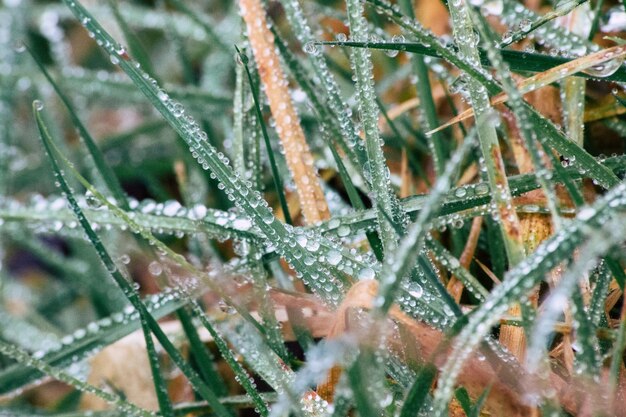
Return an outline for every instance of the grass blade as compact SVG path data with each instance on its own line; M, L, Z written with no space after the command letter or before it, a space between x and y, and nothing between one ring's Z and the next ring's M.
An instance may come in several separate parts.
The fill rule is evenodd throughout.
M371 177L372 190L377 210L381 213L377 214L379 232L385 252L393 251L397 244L395 228L405 231L407 219L399 205L395 194L391 186L389 170L387 166L378 129L378 111L371 99L376 95L373 84L373 76L370 69L371 61L369 51L362 49L352 49L351 54L351 60L357 83L357 94L359 102L359 110L365 134L366 149ZM366 25L361 2L354 0L348 0L347 9L352 39L365 41L367 38Z
M159 342L188 379L201 396L211 404L217 414L222 417L230 417L230 413L219 401L217 397L210 387L204 383L188 364L170 341L139 297L137 292L121 273L96 234L76 201L73 193L65 181L64 176L57 162L59 156L67 165L67 160L63 159L54 145L50 136L41 118L39 104L34 102L33 108L42 139L57 179L74 213L110 274L131 303L139 312L146 337L150 337L147 329L154 334ZM159 392L157 387L157 396L162 395L164 391ZM161 412L168 413L167 409Z
M53 88L66 108L74 126L78 129L79 136L82 142L88 150L94 162L97 171L101 176L109 191L123 209L127 210L129 209L126 195L114 172L105 161L104 157L94 140L78 116L70 100L61 89L30 47L26 48L39 68Z
M260 125L266 147L267 154L270 162L270 166L272 171L274 184L276 189L282 210L287 224L293 224L283 186L282 179L277 167L275 158L261 110L257 94L258 88L255 84L247 65L248 61L247 56L243 55L240 50L236 48L242 65L247 76L253 99L258 123Z

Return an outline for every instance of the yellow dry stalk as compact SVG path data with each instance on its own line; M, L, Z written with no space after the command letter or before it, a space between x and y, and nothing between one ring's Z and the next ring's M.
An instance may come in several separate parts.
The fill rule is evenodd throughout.
M459 260L462 267L466 269L469 269L472 260L476 251L478 240L481 230L483 221L483 217L477 217L473 219L469 235L466 244ZM458 280L456 276L453 275L448 282L447 287L449 292L455 300L457 304L460 303L462 292L464 287L461 281Z
M544 88L555 82L594 66L599 65L610 60L622 58L626 55L626 47L619 45L599 51L565 63L520 81L517 86L518 90L525 95L531 92ZM429 136L450 126L475 116L472 108L469 108L442 125L426 133ZM500 93L491 99L491 105L495 105L504 103L508 101L508 95L504 93Z
M307 224L312 224L330 218L330 213L314 165L314 160L301 127L299 118L291 100L286 77L280 65L279 57L275 50L274 37L268 27L265 11L260 0L239 0L241 14L247 26L248 36L254 55L265 93L268 98L272 115L276 123L276 131L285 154L286 161L294 181L304 219Z

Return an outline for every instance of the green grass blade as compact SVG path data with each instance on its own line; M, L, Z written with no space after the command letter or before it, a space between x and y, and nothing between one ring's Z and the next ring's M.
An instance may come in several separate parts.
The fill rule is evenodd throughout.
M596 335L597 327L592 321L586 309L582 296L580 287L576 286L572 291L571 299L572 301L573 325L576 329L576 336L577 348L575 366L575 373L593 380L599 377L599 370L601 369L600 350Z
M547 200L547 204L551 214L555 227L560 227L560 218L557 209L557 201L555 189L552 184L545 175L547 168L543 162L542 158L537 146L537 134L530 123L526 109L523 104L523 99L514 82L499 52L493 45L495 41L495 37L490 27L481 15L469 7L467 10L480 33L490 61L495 68L505 91L509 97L509 101L517 120L517 125L523 140L529 153L539 181Z
M595 327L599 326L604 316L604 307L609 290L609 286L613 278L610 269L605 262L602 262L595 272L595 284L588 308L588 313L591 324Z
M487 90L478 79L466 78L471 104L474 111L478 136L488 181L493 194L493 201L496 207L492 216L497 217L497 222L500 228L509 264L514 265L521 261L525 254L521 238L521 228L517 214L514 210L511 210L512 204L509 186L504 168L504 163L493 119L499 119L498 115L491 106ZM458 4L451 4L449 8L453 26L453 34L460 53L470 64L479 65L480 61L476 47L481 38L476 34L471 20L470 9L462 2Z
M359 110L365 134L365 141L371 178L372 190L378 212L378 222L379 234L386 253L394 250L397 245L396 234L394 228L398 227L404 231L408 220L399 205L395 194L391 186L389 170L387 166L378 129L378 111L371 99L375 96L373 77L370 67L372 61L368 50L355 48L351 52L351 61L356 78L357 92L359 103ZM361 2L356 0L348 0L347 9L352 39L366 41L368 36ZM392 223L388 222L387 216L392 219Z
M247 77L251 91L254 103L257 121L261 128L272 172L274 184L278 195L279 201L285 217L285 222L291 225L293 223L285 194L281 175L278 169L274 153L271 144L261 109L259 103L259 99L257 94L258 88L253 79L247 66L248 60L247 56L241 53L239 49L235 47Z
M411 417L416 415L426 404L427 397L433 382L437 375L437 366L427 364L419 371L418 375L410 389L405 400L400 413L400 417Z
M88 150L94 162L96 168L98 172L107 186L108 190L122 208L128 211L128 204L126 195L114 172L106 162L103 155L85 126L81 121L76 112L69 98L58 85L30 47L26 47L35 62L65 106L71 119L73 124L78 131L80 139Z
M391 19L413 35L424 45L429 45L427 49L434 49L437 54L459 68L485 88L487 93L494 95L501 92L501 88L485 70L477 64L475 45L471 47L471 52L475 62L469 62L465 55L461 55L442 43L440 39L426 31L420 23L414 20L404 17L385 0L367 0L379 10L389 15ZM607 189L617 184L620 180L583 149L563 135L553 123L541 115L530 105L522 103L528 113L528 117L536 130L545 133L538 138L544 146L550 146L570 160L576 160L576 164L579 168L583 169L602 186ZM531 66L533 60L524 59L525 65ZM505 60L506 60L506 53L502 52ZM359 47L365 47L362 43ZM477 39L473 37L469 39Z
M166 417L173 416L172 406L167 393L167 389L161 375L158 359L146 317L150 314L144 305L144 309L138 309L140 316L139 320L143 331L148 356L157 398L161 412ZM51 139L49 135L40 115L41 109L37 108L38 104L34 103L33 107L39 130L47 153L60 186L78 218L88 235L95 235L84 215L80 210L71 190L64 177L52 153ZM134 304L142 304L139 296L116 268L114 263L105 251L104 246L96 239L92 238L92 242L102 258L104 258L103 251L107 258L103 260L108 269L113 275L118 274L116 281L123 291ZM126 286L120 285L122 281ZM132 294L132 298L128 295Z
M140 328L138 312L133 308L127 308L122 311L113 314L90 324L84 328L75 331L70 343L64 344L57 348L53 347L46 350L38 351L36 356L41 357L47 364L59 368L63 368L70 365L73 361L85 359L94 352L99 350L109 345ZM0 371L0 395L8 394L41 378L42 374L38 370L18 365L12 365ZM169 315L185 303L176 293L151 297L144 301L150 312L155 318L159 319Z
M499 46L500 48L504 48L509 45L517 42L523 39L528 35L536 31L537 29L559 17L564 16L571 12L579 6L587 2L589 0L575 0L573 1L565 1L557 3L557 5L555 9L545 14L532 22L525 23L521 29L504 37Z
M626 308L622 307L620 318L620 324L617 330L617 336L612 351L612 356L609 369L609 381L611 392L616 393L619 386L619 380L621 368L623 367L623 355L626 348Z
M118 0L108 0L108 4L111 10L115 20L122 31L125 39L129 47L130 52L137 61L152 78L158 80L157 76L149 56L140 39L135 34L129 26L119 9L118 4Z
M226 342L216 330L209 320L208 316L204 312L195 300L192 304L193 309L203 326L209 331L221 354L224 359L235 374L237 380L245 390L254 403L260 415L267 416L269 412L268 406L253 383L249 374L235 358L232 351L228 347Z
M373 403L372 394L370 384L374 382L368 374L371 370L367 370L367 364L372 363L376 360L372 352L360 352L356 359L347 372L348 378L350 382L357 411L361 417L376 417L382 414L379 405Z
M250 219L271 242L276 245L290 264L301 273L305 283L313 288L321 295L332 302L337 302L343 284L337 282L342 276L334 276L324 268L313 268L305 263L310 257L293 256L293 252L284 250L284 248L293 247L293 237L282 222L277 221L259 192L251 189L248 184L235 174L223 156L219 155L216 149L208 143L207 139L191 116L186 116L182 105L170 99L168 95L155 84L148 80L148 76L135 66L134 62L119 57L119 66L125 71L140 90L193 150L203 168L210 169L224 187L224 191L232 198L234 202ZM86 21L85 26L95 37L103 41L109 54L118 55L119 45L89 14L78 2L68 0L64 2L82 23L87 18L92 20ZM318 252L328 252L335 245L322 239ZM330 285L321 285L317 279L322 275ZM342 256L354 258L348 251L342 250Z
M458 278L463 284L466 289L475 297L477 301L482 302L487 298L489 293L480 282L479 280L460 264L459 260L455 257L439 242L436 240L432 239L427 241L427 245L439 263Z
M190 352L202 378L213 390L217 396L221 398L227 395L227 391L225 381L214 367L212 356L205 346L200 338L192 320L192 316L188 310L184 307L177 310L177 315L180 321L190 346Z
M47 154L55 172L55 176L79 222L83 228L96 251L112 277L131 303L138 311L145 327L145 331L149 330L154 334L161 345L184 374L197 392L214 407L215 412L222 417L231 417L230 413L219 401L217 397L210 387L204 383L184 359L163 331L154 317L150 314L145 305L141 300L137 292L121 273L96 234L76 201L73 193L65 181L64 176L57 162L57 158L61 157L68 168L73 169L57 150L41 118L39 104L34 103L33 107L36 120ZM157 396L162 395L163 391L159 392L157 387ZM147 333L145 337L151 337ZM75 170L74 174L79 176Z
M305 50L311 51L309 57L312 62L312 68L322 84L326 97L324 108L328 108L329 114L337 120L341 139L339 142L353 164L362 170L366 170L367 155L362 143L357 134L351 115L351 110L341 97L339 87L324 56L312 45L315 40L312 31L306 19L305 14L298 0L285 0L281 2L285 10L287 18L297 38Z
M503 58L513 72L522 73L534 73L543 72L555 67L565 64L574 59L537 53L504 49L500 49ZM363 48L398 51L406 52L438 58L442 58L449 59L454 53L442 53L438 48L425 46L429 41L423 43L405 42L360 42L352 41L334 41L316 42L320 45L341 46L359 48ZM626 67L619 67L615 72L602 78L603 81L622 82L626 82ZM487 51L482 48L477 48L481 64L490 68L490 62L487 55ZM578 76L588 79L597 79L598 76L582 72ZM474 70L468 70L464 64L461 64L461 69L473 75L479 74L479 72ZM378 4L380 0L369 0L374 4Z
M388 254L380 274L379 296L381 301L378 305L381 313L385 314L394 302L396 292L402 280L414 266L414 262L422 248L422 241L427 233L426 224L436 212L442 199L449 188L451 183L451 177L455 175L459 165L474 144L473 137L468 137L450 159L442 175L438 179L421 210L416 221L410 226L406 234L399 243L396 250ZM419 282L434 293L454 312L458 308L445 289L441 285L437 279L430 282Z
M414 72L417 77L415 80L415 84L420 102L420 106L422 130L426 132L432 130L440 125L432 93L430 79L429 80L428 68L422 55L416 55L412 57L413 64L415 68ZM437 175L441 175L445 169L446 151L443 135L438 132L428 137L428 143L435 167L435 171ZM415 19L412 1L408 0L404 0L400 3L405 15Z

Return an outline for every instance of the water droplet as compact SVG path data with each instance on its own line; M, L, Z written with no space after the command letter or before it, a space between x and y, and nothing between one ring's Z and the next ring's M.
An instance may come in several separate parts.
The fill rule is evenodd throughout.
M386 50L385 54L390 57L396 57L399 53L399 51L398 50L388 49L390 50Z
M484 195L488 193L489 191L489 186L485 183L480 183L475 186L475 193L478 195Z
M303 49L305 53L315 56L319 55L321 52L319 45L312 41L310 41L305 44Z
M338 265L341 260L342 260L342 256L340 252L336 250L332 250L327 253L327 260L329 264L334 266Z
M245 231L249 230L252 226L252 224L250 220L246 218L238 218L233 221L233 227L238 230Z
M532 22L531 21L527 19L523 19L520 23L519 26L522 31L526 32L530 30L532 26Z
M595 65L587 69L582 71L587 74L596 77L601 77L599 78L607 77L615 73L620 67L623 62L623 57L619 57L605 62L601 64Z
M375 272L372 268L366 267L364 268L363 268L358 271L357 278L360 280L366 280L375 278Z
M33 103L34 108L38 111L39 111L43 110L44 106L43 102L39 100L34 100Z
M345 237L349 235L350 233L350 227L345 225L341 225L337 230L337 235L340 237Z
M460 188L456 189L454 194L455 194L456 197L461 198L465 197L467 194L467 189L463 188Z
M16 53L23 53L26 49L26 48L25 44L21 41L17 41L14 45L14 47L13 48Z
M161 265L158 261L153 261L149 264L148 269L148 271L154 276L158 276L162 274L163 269Z
M94 208L98 208L102 207L102 203L91 191L87 191L85 195L85 200L88 207Z
M409 284L408 289L408 293L412 296L416 298L421 298L423 294L423 290L422 286L417 283L413 282Z

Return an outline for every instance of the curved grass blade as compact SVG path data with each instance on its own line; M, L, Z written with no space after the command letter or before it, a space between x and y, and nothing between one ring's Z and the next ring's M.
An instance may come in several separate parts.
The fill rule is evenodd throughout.
M36 356L41 358L46 363L57 368L63 368L69 366L73 361L84 359L95 352L140 328L138 313L134 308L128 308L92 323L82 329L75 331L70 343L66 344L43 351L36 352ZM42 377L41 373L35 369L29 368L18 364L7 367L0 372L0 396L8 394L34 382ZM150 313L157 319L167 316L184 305L184 301L174 292L150 297L144 301Z
M575 59L522 51L499 49L505 62L510 66L511 71L520 73L545 72L560 66L564 66L581 58L575 58ZM379 42L335 41L316 42L321 45L388 50L406 52L438 58L447 58L448 54L444 54L437 48L424 46L426 45L422 43L404 42ZM626 67L619 67L615 72L602 78L603 81L626 82ZM490 68L490 62L487 55L487 51L482 48L477 48L481 64ZM582 72L579 76L589 79L598 79L597 75L590 74ZM379 0L369 0L376 5Z
M26 48L30 54L34 61L59 97L66 108L74 126L78 129L79 136L82 142L88 150L93 160L98 173L101 175L103 180L112 196L125 211L129 209L126 195L118 179L113 171L106 162L103 155L85 126L81 121L76 112L70 100L61 89L39 59L28 45Z
M173 417L173 409L167 393L167 388L161 374L158 358L146 316L151 315L137 293L121 274L95 234L80 209L60 169L52 152L52 140L48 133L47 129L43 124L38 103L33 103L33 109L42 140L56 177L66 197L76 216L88 235L93 235L90 239L106 267L115 279L119 287L139 311L139 319L143 333L156 394L161 414L165 417ZM140 304L144 309L137 308Z
M38 104L34 103L33 107L36 120L47 154L55 172L55 176L79 222L87 234L89 239L114 280L140 314L140 318L146 337L151 337L149 331L155 335L160 344L187 378L197 392L211 404L217 414L221 417L231 417L230 413L219 401L213 390L205 383L201 379L185 360L160 327L157 321L149 312L136 291L121 273L96 234L75 199L73 192L65 181L64 176L57 162L57 158L61 158L67 166L68 162L57 150L42 120ZM162 395L164 391L157 390L157 396ZM69 164L68 168L73 169ZM74 171L75 175L79 174Z

